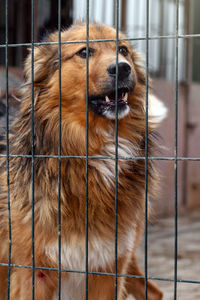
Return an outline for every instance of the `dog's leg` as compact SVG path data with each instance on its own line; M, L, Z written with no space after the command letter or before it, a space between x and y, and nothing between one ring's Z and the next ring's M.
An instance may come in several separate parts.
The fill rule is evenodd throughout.
M8 269L9 268L5 267L0 266L0 300L4 300L6 299L7 289L7 283Z
M144 279L138 278L127 278L126 281L126 289L130 299L143 300L145 299L145 283ZM152 281L148 280L148 299L151 300L161 300L163 295L162 291L155 285ZM131 262L128 269L128 274L133 275L135 275L144 276L139 267L137 263L137 261L135 256L133 253Z
M114 299L114 278L113 276L93 275L89 275L88 279L89 283L88 290L88 299L91 300L95 300L93 299L100 300L109 300Z
M89 275L89 279L88 298L90 300L113 300L115 297L115 287L114 289L115 284L115 280L114 276L94 275ZM118 278L118 287L117 291L118 297L119 300L125 300L126 298L123 292L122 293L123 283L123 278Z
M111 300L115 299L115 276L110 275L89 275L88 278L88 299L91 300ZM118 289L117 290L118 300L125 300L126 298L124 291L125 279L122 277L118 277L117 282ZM123 258L118 259L118 273L121 274L125 264L126 264L127 257ZM108 273L115 273L114 269L114 265L113 267L108 269ZM105 273L105 270L99 270L97 271Z

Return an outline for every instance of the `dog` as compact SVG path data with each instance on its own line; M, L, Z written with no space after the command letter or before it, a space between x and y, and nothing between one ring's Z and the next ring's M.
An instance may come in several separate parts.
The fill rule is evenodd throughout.
M34 48L34 105L31 104L32 94L31 84L32 76L30 51L25 63L25 74L26 82L21 91L21 104L17 119L11 127L9 169L10 215L12 235L10 276L10 300L32 300L32 285L34 281L35 300L57 299L59 290L63 300L85 300L86 240L86 133L87 114L86 102L88 102L88 224L88 300L113 300L115 296L115 220L115 130L116 102L118 107L118 185L117 274L143 275L137 264L135 252L143 233L145 209L145 160L141 158L145 156L145 89L146 79L139 54L131 47L123 34L119 32L118 59L118 68L116 64L116 42L111 40L116 38L116 29L92 22L89 27L89 39L93 41L89 43L88 52L88 97L86 101L86 92L87 48L84 42L75 43L86 40L86 24L78 23L61 32L61 42L70 41L61 45L61 85L59 85L59 66L58 43L58 32L51 33L46 40L48 45L41 45ZM6 299L8 279L9 227L8 217L7 178L5 162L2 162L0 206L0 262L4 263L0 268L0 299ZM117 282L118 299L144 299L144 279L119 276ZM148 134L149 156L158 147L154 139L155 131L163 116L164 105L150 94L149 101L149 115ZM152 160L148 161L149 194L154 192L157 180ZM149 300L162 300L162 293L152 282L148 281ZM61 130L59 136L59 86L61 86ZM60 186L60 228L58 214L58 196ZM34 195L34 234L32 230L33 209L31 205ZM61 274L61 285L59 289L59 269L65 269ZM117 68L118 70L118 91L115 90ZM31 268L33 261L33 247L34 249L34 274ZM32 151L34 147L34 168L32 162ZM34 125L32 121L32 107L34 111ZM60 140L60 166L57 157L59 153ZM106 42L94 41L106 38ZM60 253L58 236L60 229ZM34 236L34 248L32 244L32 232ZM60 184L58 182L60 172Z

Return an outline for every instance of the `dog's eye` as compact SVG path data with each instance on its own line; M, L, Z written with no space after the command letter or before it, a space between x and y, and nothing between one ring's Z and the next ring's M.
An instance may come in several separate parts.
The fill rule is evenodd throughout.
M119 48L119 53L123 55L123 56L127 56L129 53L129 51L126 46L122 46L120 47Z
M76 53L77 56L81 56L80 57L85 59L87 56L87 48L85 48L87 47L83 48ZM93 48L89 48L88 51L89 57L93 55L95 51Z

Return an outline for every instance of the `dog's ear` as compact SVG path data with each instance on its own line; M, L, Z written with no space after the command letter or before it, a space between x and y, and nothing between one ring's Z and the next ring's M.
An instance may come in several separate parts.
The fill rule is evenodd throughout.
M48 43L47 44L43 44L34 48L34 50L33 54L34 60L32 57L32 51L31 47L29 50L29 54L25 62L25 74L27 84L32 82L32 67L33 65L34 75L34 83L40 85L47 82L46 81L51 73L51 76L53 72L57 69L58 65L58 45L54 44L49 44L48 42L54 41L56 33L54 33L49 36L42 42L46 42ZM32 65L32 59L33 63Z

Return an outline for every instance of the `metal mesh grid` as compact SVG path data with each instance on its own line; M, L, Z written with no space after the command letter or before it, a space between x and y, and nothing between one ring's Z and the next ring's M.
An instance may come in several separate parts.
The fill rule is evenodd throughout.
M8 263L1 262L0 266L8 266L8 280L7 299L10 299L10 272L11 268L24 268L32 270L32 299L35 299L35 270L51 270L58 271L58 280L59 284L58 291L58 299L61 299L61 276L62 272L80 273L86 275L85 286L85 299L88 299L88 274L94 274L99 275L114 276L115 280L115 299L117 299L117 281L118 277L142 278L145 279L145 299L148 299L148 295L147 280L150 279L174 282L174 299L177 299L177 282L187 283L200 284L199 280L181 280L177 278L178 229L178 205L177 201L178 161L200 161L199 157L194 158L190 157L178 157L178 69L179 47L179 39L195 38L200 37L200 34L179 35L179 0L176 0L176 31L175 35L167 36L149 36L149 0L146 0L146 37L142 38L134 38L119 39L119 0L115 0L115 11L116 39L98 40L89 41L89 11L90 1L86 0L87 9L86 14L87 40L61 42L61 0L58 0L58 43L40 42L34 42L34 0L31 0L32 19L31 34L31 43L8 44L8 0L6 0L5 13L6 30L5 33L5 44L0 45L1 48L5 48L6 86L6 139L7 151L5 155L1 153L0 157L6 157L7 175L8 222L9 224L9 252ZM116 104L115 119L115 157L105 156L88 156L88 142L89 138L88 127L88 104L89 74L89 42L105 42L116 41L116 91L118 90L118 41L125 40L131 41L142 40L146 41L146 107L145 136L145 157L124 157L118 156L118 107ZM117 241L118 207L118 159L145 159L145 276L117 274ZM149 76L149 41L158 39L175 39L176 43L175 66L176 79L175 80L175 97L174 101L175 111L175 120L174 127L175 131L174 140L174 157L150 157L148 154L148 98L149 84L148 80ZM115 273L97 272L90 272L88 269L88 188L88 159L111 159L115 160ZM174 196L174 207L175 211L174 220L174 278L153 277L148 275L148 179L148 160L165 160L174 161L174 185L175 189ZM65 156L61 155L61 68L61 44L71 44L73 43L86 43L87 47L86 68L86 115L86 156ZM61 213L60 190L61 179L60 176L62 158L69 159L77 158L84 159L86 164L86 242L85 246L86 250L85 271L63 269L61 265ZM34 47L40 45L49 45L52 44L58 44L59 68L59 140L58 155L35 155L34 150ZM35 266L34 243L34 158L54 158L58 160L58 233L59 261L58 268L52 268ZM10 155L9 150L9 126L8 79L8 47L21 47L31 46L32 52L32 68L31 75L32 83L31 102L32 110L31 114L32 118L31 126L32 132L32 151L31 155ZM11 264L12 236L10 204L9 157L27 157L31 158L32 174L32 266L28 266L15 264ZM117 103L118 96L116 92L115 101Z

